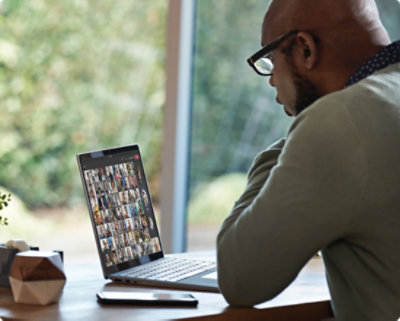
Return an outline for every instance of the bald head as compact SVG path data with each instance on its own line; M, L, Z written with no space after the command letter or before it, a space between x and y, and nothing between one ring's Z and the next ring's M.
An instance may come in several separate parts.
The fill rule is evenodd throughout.
M352 38L367 37L377 42L381 41L385 45L389 42L387 34L381 23L376 5L374 0L272 0L265 16L263 26L263 41L277 36L293 29L308 31L319 37L325 36L331 38ZM355 31L357 34L350 34Z

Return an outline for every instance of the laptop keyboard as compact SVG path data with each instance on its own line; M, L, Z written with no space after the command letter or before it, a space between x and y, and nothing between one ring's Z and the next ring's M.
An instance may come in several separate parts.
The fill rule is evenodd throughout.
M216 266L215 262L200 261L196 261L172 257L164 257L162 259L136 267L135 267L133 271L122 272L119 274L131 277L172 282L176 282L200 273L209 270L214 269Z

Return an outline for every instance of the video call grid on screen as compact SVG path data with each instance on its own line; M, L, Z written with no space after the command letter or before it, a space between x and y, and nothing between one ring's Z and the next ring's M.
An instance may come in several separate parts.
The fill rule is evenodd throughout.
M141 258L161 252L161 248L153 211L141 161L139 150L107 155L101 154L97 155L92 153L93 158L89 157L83 161L82 168L91 212L101 250L107 270L116 270L117 266L126 263L133 263L132 266L139 264Z

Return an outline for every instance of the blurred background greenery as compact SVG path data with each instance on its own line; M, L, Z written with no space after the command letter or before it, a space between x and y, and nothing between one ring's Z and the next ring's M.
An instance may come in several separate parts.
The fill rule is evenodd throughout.
M0 185L5 186L22 199L30 209L41 207L68 206L81 202L82 196L75 154L90 150L139 142L142 146L150 180L159 175L160 167L162 120L162 108L164 101L164 89L165 31L167 2L163 0L148 1L120 1L117 6L115 1L105 0L98 1L92 0L59 1L43 0L33 1L5 0L1 2L0 35L0 123L1 133L0 156Z
M168 0L143 1L79 0L62 1L40 0L31 1L11 0L0 1L0 190L14 194L12 209L8 209L10 226L2 230L2 236L27 236L36 241L56 245L55 234L64 235L67 239L58 242L62 249L81 247L83 243L69 238L70 230L89 236L89 243L94 244L86 211L75 155L80 152L113 146L140 143L154 204L158 208L161 161L163 109L165 97L165 78L166 24L168 9ZM196 0L194 58L192 88L192 123L190 135L190 159L188 217L188 249L213 248L216 231L242 190L246 181L246 173L255 155L285 134L291 121L276 102L274 90L268 86L268 80L257 76L246 63L246 59L260 47L261 21L269 0ZM383 21L394 41L400 38L400 6L396 0L377 0ZM212 232L205 238L205 227Z

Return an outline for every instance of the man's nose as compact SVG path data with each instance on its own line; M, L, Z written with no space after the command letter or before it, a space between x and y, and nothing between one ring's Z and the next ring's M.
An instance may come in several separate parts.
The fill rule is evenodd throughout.
M270 86L275 87L274 79L274 75L272 74L269 79L269 82Z

